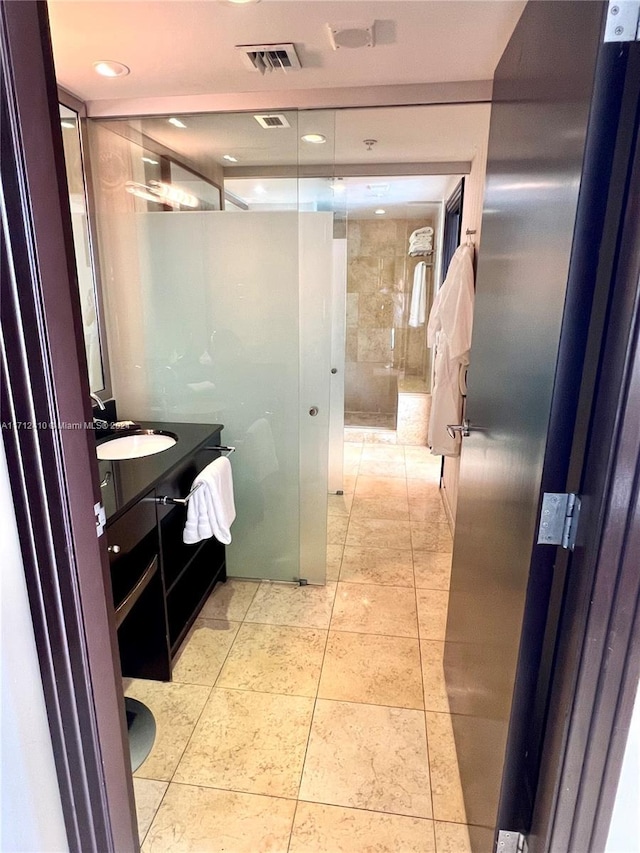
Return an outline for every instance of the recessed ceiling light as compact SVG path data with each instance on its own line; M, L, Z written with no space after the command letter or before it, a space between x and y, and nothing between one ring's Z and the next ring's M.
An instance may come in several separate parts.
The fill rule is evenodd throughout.
M168 119L169 124L170 123L177 128L186 129L187 126L180 119L173 117Z
M323 134L315 133L308 133L301 137L302 141L309 143L316 144L322 144L326 142L326 138Z
M152 165L158 165L159 161L156 160L145 156L141 157L142 161Z
M254 4L260 2L260 0L227 0L227 2L232 4L235 5L245 5Z
M224 156L223 154L223 159L230 162L238 162L238 159L234 156L229 154L225 154Z
M119 77L128 75L130 72L130 68L120 62L109 60L101 60L94 63L93 66L96 72L102 76L113 78L114 77Z
M386 214L386 210L381 208L377 209L373 212L377 215L382 215Z
M62 120L60 125L64 128L71 129L75 128L75 123L71 121L67 120Z

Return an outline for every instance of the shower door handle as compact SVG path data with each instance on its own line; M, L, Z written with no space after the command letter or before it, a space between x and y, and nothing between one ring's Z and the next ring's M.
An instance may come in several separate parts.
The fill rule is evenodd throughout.
M454 425L451 424L447 425L447 432L451 438L456 438L456 432L458 432L464 437L468 437L470 434L470 420L464 418L462 424Z
M314 417L318 415L319 411L318 407L314 406L312 406L309 410L309 416Z

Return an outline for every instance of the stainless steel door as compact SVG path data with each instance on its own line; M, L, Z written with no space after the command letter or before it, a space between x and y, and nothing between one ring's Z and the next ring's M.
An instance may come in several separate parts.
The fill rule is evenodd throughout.
M504 789L520 787L524 803L533 797L532 783L524 771L525 756L509 753L509 726L521 725L525 711L518 705L515 721L512 714L521 679L536 680L545 625L552 560L535 546L541 484L551 462L565 468L570 444L549 427L557 396L564 309L568 288L603 8L598 2L529 2L497 69L491 123L488 167L466 413L471 423L471 435L463 439L457 519L445 656L445 668L468 823L495 829L504 770ZM533 727L539 724L537 709L528 708L526 724ZM537 587L545 593L537 598L529 593Z

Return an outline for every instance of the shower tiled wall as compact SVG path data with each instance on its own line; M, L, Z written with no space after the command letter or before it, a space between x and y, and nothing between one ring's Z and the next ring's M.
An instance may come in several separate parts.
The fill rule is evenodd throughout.
M385 219L377 220L350 220L347 226L348 270L347 281L347 321L345 387L345 410L347 423L395 428L398 400L398 379L406 375L427 377L426 326L414 329L407 326L414 267L421 259L408 257L408 241L410 233L417 228L432 223L427 220ZM430 290L427 295L427 305L432 299ZM431 275L427 278L431 289Z

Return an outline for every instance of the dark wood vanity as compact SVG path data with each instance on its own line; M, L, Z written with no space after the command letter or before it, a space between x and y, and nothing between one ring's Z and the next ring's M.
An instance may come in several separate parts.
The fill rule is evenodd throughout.
M167 450L147 457L117 461L100 461L101 490L107 518L107 535L115 613L123 676L170 681L172 659L215 584L226 580L225 547L214 538L192 545L184 545L182 535L187 513L186 505L162 503L163 498L185 498L198 472L219 455L222 425L192 424L142 423L143 428L170 431L178 437L177 443Z

